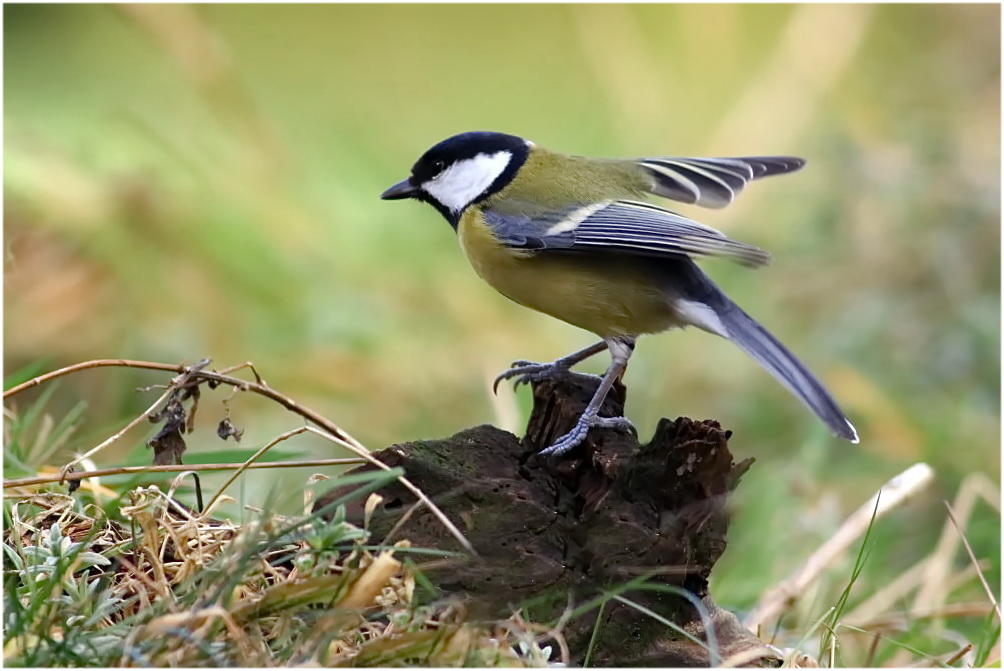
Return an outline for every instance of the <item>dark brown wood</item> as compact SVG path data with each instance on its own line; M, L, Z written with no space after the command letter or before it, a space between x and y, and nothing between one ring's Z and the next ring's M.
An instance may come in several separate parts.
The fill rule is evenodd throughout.
M398 444L375 454L384 464L404 467L409 479L426 493L465 533L479 555L429 571L427 575L442 592L467 597L474 617L503 618L522 606L533 621L554 620L569 607L611 592L654 612L705 643L700 645L633 606L611 599L597 624L598 608L571 620L563 627L576 663L580 663L596 630L591 666L704 666L737 655L749 655L746 665L776 666L779 660L731 614L716 607L708 592L708 575L725 548L729 518L727 498L754 460L735 463L727 445L731 434L713 421L661 420L651 441L641 446L634 435L610 429L593 429L584 443L557 459L534 454L571 428L596 389L597 378L569 373L534 384L534 407L524 439L490 426L474 427L447 439ZM419 509L397 530L395 538L408 538L414 546L460 552L457 542L427 510ZM384 501L369 523L375 539L380 539L407 513L416 499L397 482L381 491ZM601 409L601 416L621 415L626 391L618 383ZM713 630L717 660L708 652L707 625ZM355 501L349 517L362 519L362 501ZM337 490L317 501L319 506L345 493ZM621 591L632 580L637 587Z

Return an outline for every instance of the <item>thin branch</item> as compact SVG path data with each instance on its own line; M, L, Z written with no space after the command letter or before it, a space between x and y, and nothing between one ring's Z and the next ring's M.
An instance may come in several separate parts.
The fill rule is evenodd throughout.
M85 453L78 456L70 462L62 467L61 476L67 475L72 467L92 456L116 441L145 419L149 418L163 402L170 398L175 392L190 382L192 378L211 362L207 357L190 367L183 367L181 374L172 379L164 394L145 411L135 418L119 431Z
M306 419L340 440L368 453L368 449L348 433L320 414L298 403L294 400L263 383L252 382L210 371L202 371L196 375L201 378L237 387L244 391L250 391L266 397L278 403L288 410Z
M4 391L3 396L5 400L21 392L53 379L84 370L94 368L110 366L115 367L131 367L181 373L186 368L182 365L164 364L153 362L119 359L98 359L79 363L38 376Z
M120 467L68 473L63 480L79 480L94 477L143 473L166 473L188 471L218 471L238 469L246 465L246 462L208 464L143 466ZM339 458L257 463L247 465L248 469L312 467L335 465L350 465L366 463L365 459L357 457ZM3 483L3 489L58 482L62 477L56 473L49 475L6 480Z
M944 663L947 668L952 666L972 650L974 646L971 644L967 644L958 651L947 660Z
M367 450L360 442L335 424L318 413L298 403L291 398L273 389L263 382L257 372L252 368L253 373L258 381L252 382L213 371L194 370L190 367L155 362L120 359L99 359L79 363L33 378L4 392L3 396L5 400L23 391L54 379L84 370L101 367L127 367L181 373L190 372L191 378L230 385L244 391L250 391L271 399L290 411L315 424L341 440L363 450ZM132 428L151 413L149 409L117 434L97 447L89 451L85 457L94 453L119 437L123 433ZM170 386L167 391L151 408L155 408L173 391ZM70 464L77 463L81 457Z
M193 377L237 387L245 391L251 391L275 401L287 409L316 424L330 433L365 450L359 442L339 427L314 411L301 405L292 399L280 393L262 382L252 382L220 373L202 370L194 373ZM7 399L25 390L56 378L91 368L102 367L127 367L181 373L186 371L186 366L145 361L118 359L100 359L80 363L39 376L5 391L2 398Z

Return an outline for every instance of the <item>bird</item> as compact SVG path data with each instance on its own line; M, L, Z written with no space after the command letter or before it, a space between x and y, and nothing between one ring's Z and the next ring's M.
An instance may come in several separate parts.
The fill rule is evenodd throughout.
M708 208L724 208L753 180L793 172L803 167L805 159L783 156L760 156L736 158L688 158L659 156L631 159L594 158L551 151L518 136L494 131L471 131L454 135L430 147L413 165L409 176L381 193L384 200L414 199L432 205L454 229L462 248L477 274L506 298L598 335L600 342L546 364L519 360L495 379L495 389L501 381L516 378L516 384L543 380L607 349L611 361L596 390L574 427L538 453L558 457L583 442L592 427L635 431L626 417L599 417L599 409L615 381L623 375L639 336L692 326L734 342L802 402L837 436L856 444L858 433L827 390L781 342L733 302L699 267L694 259L717 256L753 268L768 264L770 255L758 247L728 238L722 232L648 202L649 195Z

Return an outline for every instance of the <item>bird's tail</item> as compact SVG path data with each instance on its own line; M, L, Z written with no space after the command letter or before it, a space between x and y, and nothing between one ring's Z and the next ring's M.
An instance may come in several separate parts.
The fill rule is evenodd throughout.
M676 297L674 306L679 316L686 322L731 340L765 368L775 378L806 405L837 435L851 442L858 442L857 432L826 389L786 347L731 300L690 259L663 268L668 272L666 285Z
M859 442L856 431L829 393L823 386L788 349L771 334L722 293L718 292L718 299L712 307L726 331L725 335L759 363L774 377L813 411L835 434L853 443Z

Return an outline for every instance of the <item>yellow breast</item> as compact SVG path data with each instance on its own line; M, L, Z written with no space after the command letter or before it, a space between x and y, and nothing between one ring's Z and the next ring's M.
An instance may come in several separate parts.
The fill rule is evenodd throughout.
M622 335L631 336L658 332L682 325L676 317L659 285L658 275L649 260L612 254L554 253L534 253L511 249L501 245L483 221L477 209L472 207L463 216L457 228L460 243L477 274L503 295L518 303L605 337Z

